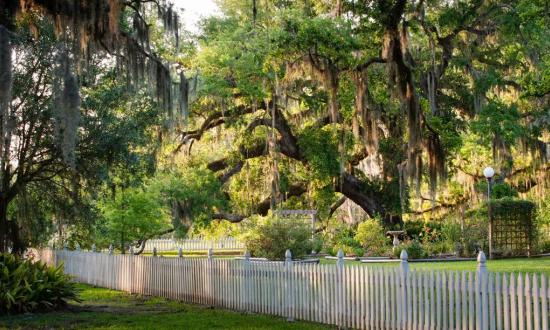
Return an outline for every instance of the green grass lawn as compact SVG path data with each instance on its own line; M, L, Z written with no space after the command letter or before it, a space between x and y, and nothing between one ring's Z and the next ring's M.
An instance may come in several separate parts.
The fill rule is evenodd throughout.
M518 272L539 273L543 273L550 276L550 257L542 257L538 258L518 258L508 259L488 260L487 263L488 270L494 272L505 272L509 273L513 272L518 273ZM427 269L442 270L475 271L477 266L477 261L454 261L452 262L410 262L409 264L411 269ZM346 264L357 264L387 267L395 267L399 265L399 262L393 263L370 263L366 264L355 261L345 261ZM335 263L335 260L322 259L322 263Z
M195 305L186 304L155 297L146 297L100 288L96 288L86 285L79 285L81 292L82 303L71 303L67 311L0 317L0 329L330 329L329 327L317 324L304 322L288 322L281 318L259 315L244 314L221 309L216 309Z

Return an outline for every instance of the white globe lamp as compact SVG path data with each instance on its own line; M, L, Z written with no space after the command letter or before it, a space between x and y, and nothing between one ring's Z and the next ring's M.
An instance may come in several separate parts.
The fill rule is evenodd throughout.
M490 167L486 167L483 171L484 176L489 180L494 176L495 172L493 168L489 166Z

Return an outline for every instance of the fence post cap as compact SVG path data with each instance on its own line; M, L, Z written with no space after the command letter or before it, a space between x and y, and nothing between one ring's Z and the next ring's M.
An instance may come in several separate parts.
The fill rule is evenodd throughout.
M129 253L132 257L134 254L134 250L133 246L130 246L129 251Z
M94 244L96 243L92 244L92 248L91 246L92 252L96 252L96 244Z
M407 261L408 259L408 254L406 250L407 249L403 249L400 254L400 259L403 261Z
M183 257L183 250L181 246L178 248L178 257L181 258Z
M213 249L211 248L209 248L207 252L207 255L208 259L212 259L213 255Z
M244 254L244 258L246 259L250 259L251 255L250 251L248 250L246 250Z
M109 254L113 254L113 246L111 243L109 246Z
M155 247L153 247L153 256L156 257L157 255L157 248Z
M344 254L342 249L339 249L337 253L337 257L340 259L344 257Z
M285 253L285 258L287 261L291 261L292 257L291 251L288 248Z

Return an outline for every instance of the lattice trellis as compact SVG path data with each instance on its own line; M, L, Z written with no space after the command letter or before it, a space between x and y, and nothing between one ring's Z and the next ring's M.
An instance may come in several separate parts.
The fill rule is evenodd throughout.
M492 225L492 243L494 254L504 256L528 256L531 254L535 233L535 226L534 222L535 212L535 205L531 202L523 200L518 200L504 199L490 202Z

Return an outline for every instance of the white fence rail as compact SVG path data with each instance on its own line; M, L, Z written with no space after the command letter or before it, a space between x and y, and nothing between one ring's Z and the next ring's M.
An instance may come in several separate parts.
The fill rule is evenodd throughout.
M42 259L52 264L64 263L66 273L73 275L79 282L136 293L160 296L187 302L211 305L235 310L256 312L353 328L370 329L497 329L549 330L549 299L550 293L547 276L541 275L487 273L484 256L480 256L477 272L409 270L405 253L400 267L377 268L361 265L345 265L341 257L335 265L293 263L288 257L286 262L253 262L246 256L244 260L184 258L166 258L108 254L74 251L45 251L40 252Z
M168 239L160 239L148 240L145 245L144 252L152 252L155 247L158 252L165 251L176 251L180 248L185 251L207 250L211 248L218 251L235 250L244 250L245 248L244 244L234 239L229 238L215 241L211 240L193 239L176 240Z

